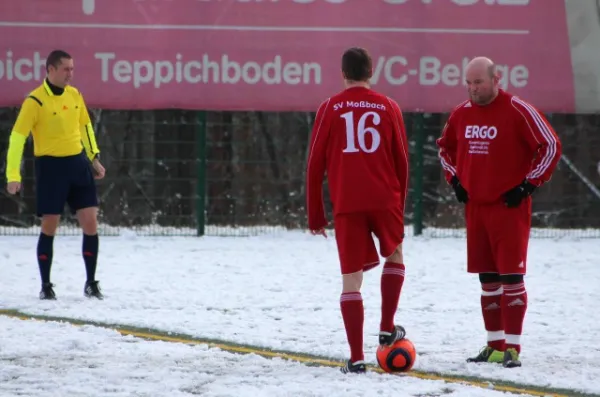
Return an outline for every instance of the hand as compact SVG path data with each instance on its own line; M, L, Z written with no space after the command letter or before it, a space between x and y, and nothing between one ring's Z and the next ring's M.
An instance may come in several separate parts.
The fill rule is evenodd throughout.
M21 189L21 182L8 182L6 188L9 194L13 195L20 191Z
M92 162L92 165L95 172L95 174L94 178L96 179L100 179L104 178L106 172L104 167L102 165L98 159L94 159Z
M459 180L456 175L454 175L451 180L451 184L455 192L455 195L459 203L467 203L469 198L468 193L462 185L461 185Z
M534 192L537 187L525 179L521 184L515 187L507 192L503 195L505 205L509 208L513 208L518 207L523 199L529 196Z
M320 229L310 231L312 235L321 235L327 238L327 234L324 228L320 228Z

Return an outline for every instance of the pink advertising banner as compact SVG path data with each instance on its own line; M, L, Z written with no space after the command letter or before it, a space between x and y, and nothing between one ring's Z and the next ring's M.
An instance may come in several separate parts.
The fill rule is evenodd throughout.
M397 100L405 111L446 112L465 98L464 73L468 59L480 55L489 56L498 64L502 75L502 87L529 100L544 111L574 111L575 97L565 5L564 0L71 0L11 0L0 2L0 106L18 106L23 99L45 76L44 59L52 49L64 49L75 58L75 75L73 84L83 92L89 106L110 109L141 109L174 108L216 110L314 111L321 101L342 88L340 61L342 51L351 46L363 46L372 53L374 64L373 87Z

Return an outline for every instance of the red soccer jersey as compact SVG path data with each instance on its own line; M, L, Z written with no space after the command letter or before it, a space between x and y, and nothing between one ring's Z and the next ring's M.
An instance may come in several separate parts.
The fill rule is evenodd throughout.
M499 201L504 193L526 180L537 186L549 180L561 155L561 144L556 134L544 116L530 104L517 97L500 90L499 94L493 102L485 106L480 106L468 100L456 107L451 114L437 143L440 149L439 154L448 182L455 174L468 193L470 201L478 203L490 203Z
M401 111L397 103L391 99L372 90L362 87L351 87L323 102L318 110L312 133L308 157L306 181L307 208L309 229L317 230L327 225L323 202L323 181L326 171L334 214L357 212L386 209L398 206L404 211L408 182L408 150L405 129Z

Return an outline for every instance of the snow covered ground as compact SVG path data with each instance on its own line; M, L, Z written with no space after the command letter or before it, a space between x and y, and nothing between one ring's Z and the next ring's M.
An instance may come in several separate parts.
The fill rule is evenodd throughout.
M53 275L57 302L38 301L39 277L35 259L36 237L1 237L0 242L0 307L18 309L29 313L70 317L158 329L211 338L346 359L348 350L339 309L340 278L334 238L324 239L297 232L283 232L275 235L240 238L213 237L197 238L138 237L131 235L101 238L101 258L98 275L107 300L99 302L83 298L84 267L79 253L81 241L75 237L58 237L55 244ZM479 287L476 277L465 273L465 246L464 239L408 237L405 244L406 280L396 321L405 326L419 353L415 369L498 379L534 385L573 389L600 394L600 324L598 304L600 300L600 241L596 239L533 239L530 245L529 274L526 279L530 304L523 338L522 369L507 370L498 366L466 364L464 358L477 352L486 343L479 307ZM444 387L461 396L495 396L498 392L408 378L400 378L370 374L363 381L341 376L335 368L310 368L299 364L270 361L254 356L240 356L204 348L158 342L146 342L119 336L116 332L89 327L79 329L64 325L0 319L0 395L33 395L43 389L59 395L184 395L196 392L206 396L269 395L319 396L376 395L387 394L420 396L441 394ZM365 338L367 359L374 364L379 316L379 267L366 275L363 290L366 311Z
M25 322L13 319L0 318L0 340L11 340L0 349L0 396L83 396L87 397L122 396L173 397L199 395L208 397L215 396L380 396L384 395L405 396L433 396L447 394L454 396L502 396L507 394L437 381L427 381L411 378L402 378L371 373L360 377L342 375L338 369L310 367L278 359L270 360L254 355L236 355L203 346L192 346L162 342L149 342L130 337L122 337L115 331L86 326L79 329L70 325L54 323Z

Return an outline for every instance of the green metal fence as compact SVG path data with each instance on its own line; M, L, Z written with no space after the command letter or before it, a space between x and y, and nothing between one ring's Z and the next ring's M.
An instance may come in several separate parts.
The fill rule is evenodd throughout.
M101 234L108 235L134 233L141 235L252 235L287 229L305 228L304 195L304 172L308 141L314 114L304 113L228 112L199 112L175 110L147 111L114 111L91 110L108 177L99 183ZM563 141L564 155L551 182L535 193L534 208L534 235L553 237L557 236L600 237L600 201L598 163L600 159L600 138L596 130L600 117L592 115L552 115L551 120ZM458 236L464 234L461 206L456 204L451 191L443 179L435 144L445 120L446 114L405 114L410 145L411 167L411 183L405 223L413 226L414 233L432 236ZM40 232L35 214L32 151L30 142L26 148L24 166L24 189L20 197L8 196L4 190L0 193L0 235L33 235ZM17 109L0 109L0 156L4 166L9 133L16 116ZM66 213L60 234L80 234L74 219Z

